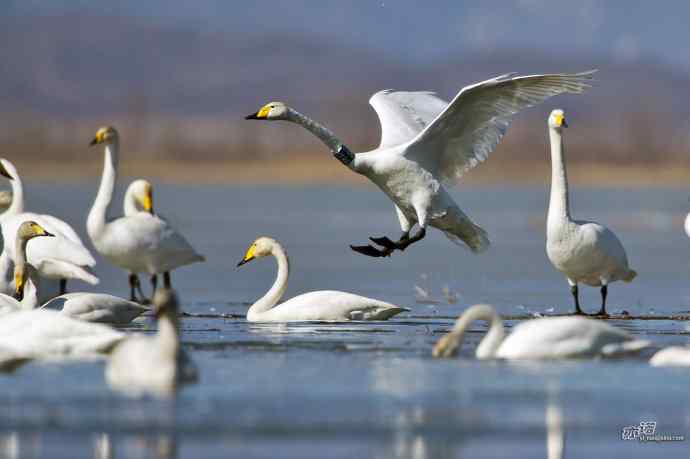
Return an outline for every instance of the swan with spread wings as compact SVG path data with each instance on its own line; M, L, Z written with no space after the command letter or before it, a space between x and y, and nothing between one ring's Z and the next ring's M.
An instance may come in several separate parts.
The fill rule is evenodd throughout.
M474 253L488 249L489 241L486 232L462 211L445 188L489 156L506 132L514 115L521 110L535 105L553 96L565 93L579 94L588 88L593 71L575 74L558 74L523 76L504 75L463 88L449 104L430 92L406 92L386 90L377 93L369 100L380 119L382 135L379 147L372 151L354 154L329 129L281 102L271 102L245 118L260 120L285 120L301 125L321 140L339 161L353 171L366 176L380 188L394 203L402 231L401 236L396 242L385 236L369 238L376 245L350 246L355 252L374 257L386 257L396 250L402 250L425 237L427 225L439 229L456 244L465 243ZM416 223L420 227L413 236L410 231Z

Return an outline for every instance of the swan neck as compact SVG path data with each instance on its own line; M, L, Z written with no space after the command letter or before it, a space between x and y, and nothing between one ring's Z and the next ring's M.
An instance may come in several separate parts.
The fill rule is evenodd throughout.
M344 143L336 137L334 133L321 124L297 111L293 109L288 109L287 120L293 122L302 126L313 134L323 142L327 146L334 156L338 160L345 165L354 170L354 155Z
M23 296L20 302L22 309L28 310L35 309L39 306L39 290L40 286L39 282L39 278L34 268L29 264L25 264L25 270L26 280L24 286Z
M3 214L3 216L7 216L16 215L24 212L25 206L23 188L23 184L15 168L12 168L11 172L9 171L13 177L13 180L10 180L12 191L12 199L11 204L7 210Z
M115 139L105 146L104 159L104 167L99 188L93 205L87 220L87 231L92 239L96 236L101 233L106 223L115 188L117 177L117 170L119 150L119 139Z
M172 358L176 358L178 354L180 346L179 337L179 321L177 317L177 311L170 311L163 314L158 320L158 329L157 338L159 347L162 353Z
M478 320L483 320L489 322L489 329L487 333L480 342L475 352L477 359L486 359L495 357L497 351L504 338L505 334L503 323L500 317L493 308L486 305L479 305L468 309L457 321L451 333L454 337L457 346L461 345L462 341L467 330L472 323Z
M272 254L276 259L278 267L278 272L275 280L272 286L266 294L252 305L248 311L247 318L251 320L259 318L261 314L267 312L277 304L284 294L287 287L289 274L289 260L285 252L280 245L276 243L273 247Z
M552 168L551 187L548 217L548 225L550 226L570 220L570 215L567 173L565 159L563 153L563 141L561 132L554 128L550 128L551 160Z

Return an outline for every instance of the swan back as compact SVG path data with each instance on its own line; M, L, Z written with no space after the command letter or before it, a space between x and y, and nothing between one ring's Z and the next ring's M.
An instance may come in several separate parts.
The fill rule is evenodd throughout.
M654 354L650 361L650 365L655 366L690 366L690 348L679 346L672 346L663 349Z

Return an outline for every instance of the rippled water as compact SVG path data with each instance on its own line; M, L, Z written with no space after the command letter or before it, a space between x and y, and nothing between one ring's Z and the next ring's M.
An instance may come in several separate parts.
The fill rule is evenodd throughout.
M651 369L643 359L533 363L476 362L470 357L484 327L477 323L459 360L432 361L429 348L467 305L491 301L503 314L519 319L538 313L566 313L572 309L567 282L550 267L544 252L545 189L538 187L463 187L455 194L464 209L489 232L494 247L479 257L455 246L435 231L421 244L385 260L365 258L350 251L347 244L365 242L368 235L399 234L392 205L376 190L332 187L158 187L155 204L208 258L208 263L179 270L172 276L187 312L194 316L183 319L183 341L202 371L200 384L184 388L175 401L129 399L110 390L103 379L103 362L68 364L28 364L12 374L0 375L0 457L416 457L546 457L546 412L559 413L562 423L551 423L551 432L564 431L567 458L616 457L689 457L690 442L648 443L621 440L621 428L645 421L657 421L656 433L690 435L690 369ZM640 275L631 285L613 284L609 289L610 312L651 318L687 314L690 309L690 244L681 227L688 206L685 189L575 190L574 215L599 220L614 228L627 248L630 262ZM390 301L413 309L389 322L336 324L250 325L242 318L250 302L263 294L273 281L275 264L263 259L238 269L234 265L258 235L269 235L281 241L290 255L293 270L288 295L315 289L342 289ZM64 215L82 226L96 184L63 186L31 185L30 208ZM688 323L670 320L618 320L613 323L661 344L688 343ZM124 274L100 262L101 290L127 295ZM599 307L598 289L581 288L583 308L594 313ZM152 330L152 324L137 325L137 329Z

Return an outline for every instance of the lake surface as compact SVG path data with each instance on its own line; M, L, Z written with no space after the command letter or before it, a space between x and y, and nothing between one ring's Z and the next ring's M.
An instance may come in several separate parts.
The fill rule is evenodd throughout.
M156 189L155 209L174 223L209 261L175 271L173 279L186 312L200 316L183 319L183 341L201 370L201 383L183 388L175 400L131 399L110 390L103 379L103 362L27 364L11 374L0 374L0 458L151 457L296 457L459 458L546 457L546 433L564 432L566 458L686 458L690 456L690 369L649 368L644 359L528 363L476 362L471 356L486 327L475 323L459 359L439 361L430 357L431 346L467 306L480 302L491 302L506 316L525 317L540 313L567 313L573 309L567 281L549 265L544 248L547 189L540 187L462 187L454 192L462 208L488 231L493 245L487 253L478 256L456 246L433 229L424 241L388 259L373 259L353 253L347 244L363 244L369 236L400 234L393 207L382 194L370 188L328 187L222 187L160 186ZM614 283L609 288L609 313L651 317L690 312L690 243L681 226L689 206L687 189L574 189L573 216L601 221L615 230L627 248L630 264L640 275L630 284ZM274 279L276 266L270 258L234 268L252 241L263 234L276 238L289 251L292 270L287 296L315 289L341 289L392 302L413 310L386 322L337 324L261 325L247 323L243 317L249 304L269 288ZM97 184L49 185L29 183L29 209L62 215L81 230ZM660 345L688 344L690 332L685 322L666 320L617 320L611 322ZM621 439L622 428L656 421L656 434L685 435L684 442L644 443ZM100 290L126 296L128 291L125 274L99 260ZM587 312L599 310L599 289L581 287L581 302ZM152 332L155 324L145 322L134 327L139 332ZM85 290L85 286L74 283L70 290Z

